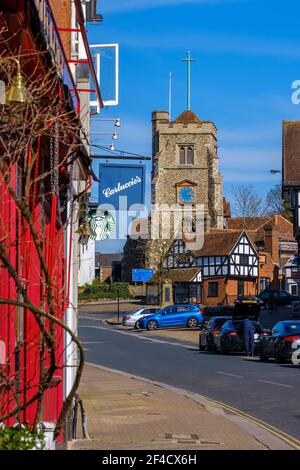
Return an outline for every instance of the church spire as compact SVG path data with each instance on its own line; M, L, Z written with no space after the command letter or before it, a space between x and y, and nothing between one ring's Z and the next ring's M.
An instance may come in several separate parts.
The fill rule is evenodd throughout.
M187 58L183 59L180 60L187 63L187 110L190 110L191 108L190 104L191 100L190 98L191 98L190 88L191 88L190 84L191 70L191 62L195 62L196 60L191 58L191 53L189 49L187 53Z

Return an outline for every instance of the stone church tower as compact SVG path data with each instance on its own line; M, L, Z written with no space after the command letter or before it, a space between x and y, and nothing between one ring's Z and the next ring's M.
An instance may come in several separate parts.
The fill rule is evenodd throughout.
M152 113L152 151L153 155L152 176L152 204L159 204L187 204L204 204L205 231L212 227L223 228L223 205L222 178L218 169L217 140L217 129L211 121L201 121L192 111L186 110L174 121L169 121L169 113L165 111L156 111Z
M175 121L169 121L169 113L165 111L156 111L152 113L152 151L153 155L151 185L152 204L188 204L193 206L197 204L204 204L204 216L205 232L212 228L223 228L224 224L222 184L222 177L219 172L218 166L217 143L217 130L213 122L201 121L191 110L183 112ZM145 240L142 236L135 240L128 238L124 248L122 264L122 280L131 282L131 269L149 267L156 271L157 260L162 248L161 240ZM147 220L136 220L136 226L148 224L152 225L152 219Z

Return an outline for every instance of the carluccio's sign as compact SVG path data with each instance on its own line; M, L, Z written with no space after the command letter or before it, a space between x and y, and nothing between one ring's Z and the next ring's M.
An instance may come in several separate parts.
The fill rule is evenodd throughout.
M140 165L99 164L99 177L100 181L99 188L99 204L110 204L116 210L123 208L124 200L127 207L128 208L134 204L144 204L145 194L145 165Z

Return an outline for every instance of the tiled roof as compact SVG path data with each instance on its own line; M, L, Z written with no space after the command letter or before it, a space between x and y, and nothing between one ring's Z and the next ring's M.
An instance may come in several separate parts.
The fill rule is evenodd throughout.
M97 267L99 262L100 267L111 267L113 262L118 261L118 262L122 260L122 256L121 253L106 253L108 254L102 253L96 253L95 256L95 263Z
M199 272L200 268L181 268L179 269L171 269L168 273L167 277L170 281L175 282L191 282Z
M246 218L248 217L229 218L227 224L228 222L228 227L229 229L238 230L258 230L259 228L272 220L272 217L268 216L266 217L252 217Z
M238 230L216 229L218 230L212 230L205 234L205 238L203 247L199 250L194 251L193 254L195 257L206 256L225 256L230 253L241 236L244 231ZM254 238L254 232L252 231L246 233L252 243Z
M196 123L200 125L202 124L201 120L199 119L195 113L190 110L186 110L174 121L177 123L182 123L186 125L189 123Z

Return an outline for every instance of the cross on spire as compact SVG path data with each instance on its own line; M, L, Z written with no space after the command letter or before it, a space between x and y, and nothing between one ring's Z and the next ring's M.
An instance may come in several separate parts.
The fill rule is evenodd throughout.
M187 53L187 58L183 59L180 60L187 63L187 109L190 110L190 90L191 86L190 82L191 72L191 62L197 61L196 60L191 58L191 53L189 49Z

